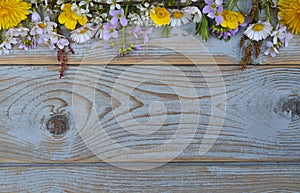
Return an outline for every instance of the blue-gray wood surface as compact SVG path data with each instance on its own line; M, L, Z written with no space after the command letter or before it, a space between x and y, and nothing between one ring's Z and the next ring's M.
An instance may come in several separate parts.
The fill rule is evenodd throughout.
M70 66L63 79L59 79L59 67L56 61L56 53L43 48L25 52L20 50L12 51L11 55L0 56L0 192L97 192L101 191L114 192L175 192L298 192L300 188L300 72L300 39L297 35L291 42L289 47L282 49L279 57L272 58L261 55L256 62L262 65L251 65L244 72L239 69L240 52L238 47L240 35L227 43L212 38L206 43L191 35L194 31L191 25L173 31L169 39L161 38L159 29L155 30L151 42L133 56L118 58L114 58L114 51L102 49L104 43L94 40L89 44L73 46L77 54L69 57ZM96 152L87 144L98 143L93 137L88 142L79 133L75 118L86 121L86 127L93 128L97 123L89 122L93 110L104 129L119 147L111 146L103 140L106 155L112 156L110 161L149 165L161 162L169 162L164 165L147 170L136 171L110 166L96 155L104 152ZM189 130L196 125L195 132L188 144L174 159L169 160L183 141L175 141L173 149L155 148L169 141L175 134L179 126L183 124L183 129ZM199 155L199 149L206 135L208 124L222 129L213 133L216 140L206 153ZM149 157L125 155L123 147L145 151L154 148ZM148 134L148 128L159 124L159 130ZM74 115L74 101L80 114ZM164 123L154 121L165 115ZM199 118L195 124L193 117L196 114ZM212 111L213 107L218 110L217 115ZM216 104L212 99L218 99ZM195 94L189 95L190 90ZM216 122L209 122L211 118ZM224 123L220 122L223 117Z

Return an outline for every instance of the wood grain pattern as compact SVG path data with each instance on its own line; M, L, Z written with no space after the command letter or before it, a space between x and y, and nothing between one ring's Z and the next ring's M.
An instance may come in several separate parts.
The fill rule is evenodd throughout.
M156 59L160 59L173 64L190 64L190 61L186 60L178 53L176 49L167 49L168 46L174 45L176 48L184 50L197 58L199 63L208 63L212 62L205 57L208 55L212 56L217 64L237 64L241 61L239 42L242 34L240 33L229 42L221 41L215 38L208 39L208 42L203 42L199 36L193 36L195 32L194 25L190 24L179 28L174 28L171 33L169 38L162 37L161 33L161 29L155 29L153 34L151 34L151 40L149 44L143 45L141 38L137 40L129 37L129 41L142 45L143 49L130 56L125 59L122 57L116 57L116 50L104 49L103 46L107 44L107 42L95 39L85 44L72 44L76 54L69 57L69 64L81 64L86 58L91 50L95 52L95 47L99 55L96 60L88 60L87 64L107 64L107 60L114 58L114 60L110 62L113 64L135 63L145 60ZM41 46L37 49L34 49L27 52L18 49L12 50L10 55L2 55L0 58L0 65L15 64L33 64L37 65L46 64L58 64L55 51L49 51L49 49ZM289 44L288 48L282 48L279 57L274 58L262 55L252 63L265 64L299 64L300 58L300 37L296 34ZM206 49L199 49L198 46L191 46L191 43L197 43Z
M145 171L127 171L111 167L36 167L30 168L26 167L10 168L0 168L0 191L3 192L230 192L299 192L300 186L300 168L297 164L296 166L203 166L167 166Z
M173 29L168 39L161 37L161 29L156 28L151 36L149 44L143 45L143 39L129 38L130 42L139 44L144 48L127 57L116 57L115 50L102 49L106 42L94 40L82 45L73 44L76 55L69 57L70 70L66 71L64 79L59 79L56 52L43 47L26 52L22 50L12 50L10 55L0 55L0 192L247 192L299 192L300 188L300 49L300 36L296 34L287 48L280 49L280 57L273 58L262 55L252 63L257 64L271 64L271 66L252 66L244 71L240 71L239 62L241 57L239 43L241 32L228 43L212 38L207 42L203 42L199 36L192 36L195 32L193 24ZM140 171L125 170L105 164L95 153L108 155L112 165L121 164L122 168L153 169ZM206 154L198 155L201 145L210 145L210 139L218 138ZM146 155L130 154L123 147L136 152L152 152ZM242 1L240 7L246 11L249 7L249 1ZM171 139L175 139L173 146L166 148L161 145L168 143ZM112 145L108 139L121 146ZM224 124L222 118L222 113L225 113ZM170 162L157 168L163 162ZM224 126L218 134L219 126ZM224 90L227 96L222 98Z
M77 108L81 109L84 119L88 119L91 108L95 109L98 117L105 130L114 141L122 146L134 149L150 149L165 143L177 131L181 114L191 115L199 113L200 117L197 130L190 144L174 161L285 161L299 161L300 157L300 113L299 106L300 89L299 85L300 75L298 66L274 67L262 67L250 68L245 71L241 72L237 66L220 66L223 77L227 96L225 101L219 101L220 110L225 110L221 104L226 103L226 115L224 125L218 139L209 152L202 156L198 154L200 145L206 131L211 109L211 98L206 79L212 79L218 76L217 72L207 66L200 71L194 66L180 66L176 68L185 75L170 70L170 66L166 65L134 66L106 66L100 76L98 67L92 66L72 67L67 71L65 79L59 79L56 67L51 66L37 67L27 66L1 67L0 72L1 77L0 88L0 134L0 163L38 163L97 162L101 161L87 147L78 134L73 118L72 95L77 97L79 101ZM162 110L160 104L164 106L168 112L165 120L159 130L151 134L143 135L130 133L127 129L137 133L139 129L125 118L129 113L137 123L147 123L151 117L160 118ZM69 118L71 128L65 134L53 136L46 128L47 121L55 115L63 115ZM188 78L197 93L195 98L184 98L183 103L189 111L181 112L180 102L174 88L184 88L187 84L183 82L184 78ZM163 157L172 153L167 150L161 150L157 154L157 159L148 161L164 161ZM138 158L129 157L127 161L142 161ZM116 88L117 97L112 97L112 88ZM112 149L108 146L106 150L115 153L123 153ZM190 128L191 120L186 120L186 128ZM192 106L195 100L200 103L198 107ZM81 89L77 93L73 89L74 85ZM119 124L125 124L127 128L123 129ZM162 82L169 80L169 86ZM211 90L221 90L212 86ZM95 98L91 97L90 93L95 93ZM127 90L133 87L132 93ZM205 68L208 73L204 76ZM128 107L125 100L129 100ZM154 81L149 81L150 76ZM120 117L120 122L115 121ZM150 126L156 125L150 122ZM115 84L119 78L119 83Z

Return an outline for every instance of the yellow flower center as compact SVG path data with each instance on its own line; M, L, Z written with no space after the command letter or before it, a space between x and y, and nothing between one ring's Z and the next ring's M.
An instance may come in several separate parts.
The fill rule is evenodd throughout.
M175 12L172 14L173 18L178 19L182 18L183 17L183 13L181 12L175 11L177 12Z
M230 13L226 15L225 19L228 21L232 22L236 20L237 18L238 17L234 14Z
M158 10L157 12L156 10L156 15L160 18L161 18L165 17L166 13L164 11L160 10Z
M263 24L256 24L253 26L253 30L257 32L262 31L262 30L264 26Z
M43 29L46 27L46 24L42 22L43 23L39 23L38 26Z
M82 30L78 33L83 34L87 32L87 28L85 28L81 29Z
M216 17L220 15L218 12L215 12L214 14Z

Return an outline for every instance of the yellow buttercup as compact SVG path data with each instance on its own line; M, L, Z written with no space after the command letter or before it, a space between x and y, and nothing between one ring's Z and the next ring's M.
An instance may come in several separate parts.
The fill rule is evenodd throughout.
M239 24L243 24L245 20L243 15L241 13L233 11L228 10L224 10L222 13L222 15L224 20L221 24L221 26L227 28L231 29L235 29L238 28Z
M68 3L67 3L63 5L62 10L65 11L61 13L58 18L58 22L61 24L64 24L67 29L73 30L77 27L76 26L78 22L80 25L85 25L88 21L87 16L85 15L80 15L73 11L72 8L72 4Z
M150 17L156 25L160 26L163 25L168 25L170 22L171 21L170 14L165 8L160 7L156 7L152 9L151 9L150 13Z

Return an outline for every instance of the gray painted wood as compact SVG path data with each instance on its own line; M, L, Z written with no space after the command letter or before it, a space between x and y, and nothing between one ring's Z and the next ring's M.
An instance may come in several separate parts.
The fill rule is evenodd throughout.
M123 170L113 167L36 167L0 168L0 191L3 192L299 192L300 186L300 169L298 165L284 166L202 166L167 166L169 165L145 171L129 171Z
M125 58L115 57L115 51L102 49L105 43L95 40L83 45L72 45L77 55L69 57L69 64L83 64L79 66L71 66L62 80L58 78L58 67L55 53L43 47L27 52L16 50L0 58L0 192L139 192L143 191L200 192L299 192L300 122L299 52L300 38L296 35L288 47L281 50L280 57L274 58L261 55L255 62L265 64L275 64L270 66L253 66L244 71L240 71L239 34L228 43L213 38L204 43L199 37L191 37L194 33L193 24L172 31L169 40L160 36L161 29L155 29L149 44L143 46L143 50ZM114 161L120 161L116 155L134 162L154 164L158 161L174 161L165 166L143 171L129 171L106 165L91 151L78 133L73 114L72 99L75 93L78 110L82 112L81 120L87 119L93 106L96 114L107 132L117 144L134 149L147 150L165 143L171 138L178 129L180 113L191 116L183 121L184 129L188 130L195 125L193 117L196 114L200 116L196 132L188 146L173 160L166 160L183 143L174 144L174 149L161 149L152 153L152 158L147 160L143 157L122 155L122 149L107 145L106 149L112 156ZM133 120L146 125L151 116L157 118L163 117L161 103L167 108L166 122L155 132L148 135L140 135L141 129L127 120ZM217 140L206 154L199 156L199 149L206 134L210 116L216 119L214 127L223 126L219 135L211 135L212 140L217 136ZM129 133L116 122L117 118L123 118L130 114L134 117L130 119L120 119L127 128L139 135ZM219 114L226 111L224 125L220 124L220 116L211 112L212 105ZM178 97L172 88L183 92L180 96L186 111L181 111ZM225 87L226 99L212 104L212 99L221 97ZM217 80L209 90L207 81ZM111 97L113 88L117 88L117 97ZM106 66L99 77L99 69L109 63L114 65ZM97 124L87 121L89 128ZM199 64L198 68L192 65L193 61ZM90 95L95 89L95 99ZM186 97L195 90L193 97ZM177 64L177 71L173 68L172 64ZM130 104L125 105L129 95ZM119 77L120 82L116 86L115 82ZM162 80L167 81L168 85L162 84ZM218 78L222 74L224 82ZM214 66L218 63L220 71ZM73 85L80 89L74 91ZM128 88L135 88L131 93ZM133 41L141 43L141 39ZM133 64L140 65L129 68ZM155 80L149 82L149 77ZM98 139L89 142L99 142ZM145 133L150 132L144 128ZM214 133L219 133L215 128Z
M82 119L88 120L92 107L96 110L96 114L104 129L115 142L123 147L135 149L146 149L157 147L167 142L178 129L181 115L199 115L199 121L196 132L188 146L174 161L265 161L269 160L286 161L299 161L300 155L299 110L300 92L299 81L300 77L299 68L294 66L279 67L275 66L250 68L242 72L237 66L226 66L220 67L225 86L226 94L226 100L213 104L226 113L223 127L216 142L206 154L199 155L199 148L207 130L207 126L211 117L219 124L217 115L211 114L212 98L211 92L218 96L223 90L213 86L210 93L206 80L219 78L218 71L207 66L200 71L196 66L178 66L176 70L170 71L170 66L166 65L118 66L110 65L105 68L99 77L99 68L95 66L72 67L67 71L65 79L59 79L56 66L33 67L29 66L1 67L0 116L1 120L0 131L0 163L36 163L97 162L101 161L89 150L79 134L74 121L72 102L72 95L77 97L77 106L82 114ZM67 116L69 129L63 135L53 135L47 128L47 121L57 115ZM152 117L159 118L165 107L168 112L165 120L155 133L142 135L138 132L147 132L146 127L156 125L152 122L146 124L150 119L149 108L153 102L152 111ZM165 156L170 155L174 151L166 148L153 153L153 160L149 158L147 161L165 161ZM113 156L122 155L122 148L115 149L109 143L105 149ZM182 120L183 128L187 130L194 126L193 118ZM196 94L192 97L180 98L185 110L181 112L182 107L178 97L195 90ZM129 156L126 161L146 161L142 157ZM126 119L127 115L131 115L138 126L134 125ZM97 128L98 123L89 122L88 128ZM100 138L92 138L96 144L106 144L106 141L96 141ZM173 89L186 88L177 95ZM74 84L79 90L74 91ZM127 88L135 88L132 92ZM178 141L174 146L182 144ZM111 97L113 89L115 96ZM129 99L129 106L125 103ZM187 79L191 84L185 83ZM149 82L149 77L154 80ZM135 135L129 132L137 132ZM115 84L118 78L119 83Z

